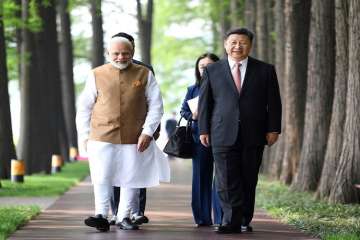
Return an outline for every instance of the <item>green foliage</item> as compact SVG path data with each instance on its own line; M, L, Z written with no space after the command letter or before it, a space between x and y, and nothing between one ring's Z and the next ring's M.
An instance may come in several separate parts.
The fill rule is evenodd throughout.
M262 178L259 182L256 201L258 206L264 208L272 215L280 218L284 221L323 239L360 239L360 205L329 204L323 201L315 200L310 193L296 192L291 190L289 187L279 183L266 180Z
M76 63L87 62L89 62L91 57L90 55L91 51L91 46L90 41L92 40L88 37L85 37L84 34L81 33L81 34L72 37L73 47L73 53L75 60L76 58Z
M21 18L21 6L16 3L18 2L11 0L3 0L3 9L2 13L3 17L6 43L7 59L8 74L10 80L18 79L18 75L20 59L19 57L17 41L17 36L20 32L19 31L24 28L30 31L35 32L40 31L42 26L42 22L40 17L38 13L38 7L35 0L29 1L29 16L27 21L25 23ZM48 1L44 1L44 5L45 3Z
M35 216L39 214L40 210L41 209L37 206L18 206L14 207L0 207L0 240L5 240L9 234L10 234L15 231L18 227L24 224L34 217Z
M73 163L69 163L65 165L60 173L50 175L42 174L35 174L31 176L25 176L24 183L14 183L9 180L2 180L2 184L3 186L0 190L0 196L15 196L19 197L24 196L56 196L61 194L68 190L72 186L84 178L89 174L88 164L85 162L77 162Z
M26 176L23 184L19 183L13 183L8 180L2 180L3 187L0 190L0 196L24 197L39 196L56 196L62 194L89 174L88 163L86 162L76 162L74 163L68 163L63 167L62 172L51 175L38 174L30 176ZM37 206L17 206L13 207L0 207L0 240L4 239L13 232L20 226L26 223L40 212L40 208Z
M153 63L158 81L159 81L164 99L166 113L174 110L178 111L179 106L186 93L186 87L195 82L194 71L194 64L198 56L207 51L212 51L210 41L205 35L195 34L196 36L189 34L192 29L189 28L189 31L175 36L168 33L172 29L187 27L189 23L196 20L203 21L204 25L208 24L207 19L206 12L199 4L195 4L190 1L184 0L175 1L159 0L154 3L155 10L154 21L152 55Z

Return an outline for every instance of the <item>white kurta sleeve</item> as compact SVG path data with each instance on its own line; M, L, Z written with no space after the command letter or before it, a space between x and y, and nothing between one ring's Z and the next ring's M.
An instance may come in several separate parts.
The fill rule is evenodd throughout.
M76 118L76 123L79 139L81 143L87 139L88 139L90 130L90 121L93 108L94 105L97 97L97 93L94 73L91 70L88 77L83 91L79 97L78 102Z
M164 112L163 109L163 105L162 98L159 86L156 81L154 76L150 70L149 72L148 79L146 88L145 92L148 108L148 110L143 128L142 134L147 134L145 135L153 136L153 134L157 128L161 121L161 118Z

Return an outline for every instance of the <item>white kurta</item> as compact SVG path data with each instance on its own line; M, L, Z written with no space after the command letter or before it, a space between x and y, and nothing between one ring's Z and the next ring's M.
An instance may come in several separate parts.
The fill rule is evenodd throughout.
M136 144L115 144L89 140L87 148L89 159L92 184L111 184L109 185L130 188L139 188L150 187L158 185L160 181L166 182L170 182L170 170L167 158L158 147L153 139L148 148L142 153L138 151ZM83 143L89 136L91 115L97 96L97 91L94 73L90 72L84 90L79 98L76 120L80 143ZM147 135L152 136L159 124L163 113L163 105L159 86L150 70L145 91L148 106L148 110L142 133Z

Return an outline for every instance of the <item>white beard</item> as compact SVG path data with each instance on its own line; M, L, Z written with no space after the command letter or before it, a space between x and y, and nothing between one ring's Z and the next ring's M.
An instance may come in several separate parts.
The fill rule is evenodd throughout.
M132 61L133 60L130 60L125 63L118 63L112 60L108 59L112 66L114 66L114 67L119 69L122 70L128 67Z

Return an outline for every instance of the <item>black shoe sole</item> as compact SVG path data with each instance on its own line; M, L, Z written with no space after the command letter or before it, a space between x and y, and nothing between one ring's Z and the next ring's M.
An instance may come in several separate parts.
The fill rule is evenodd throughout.
M99 231L104 232L109 231L110 227L110 226L109 222L105 219L101 218L97 218L91 217L84 220L85 225L96 228Z
M139 225L144 224L149 222L148 218L139 218L141 219L134 220L133 223Z
M139 230L139 227L137 226L130 227L126 227L122 225L119 224L118 227L123 230Z

